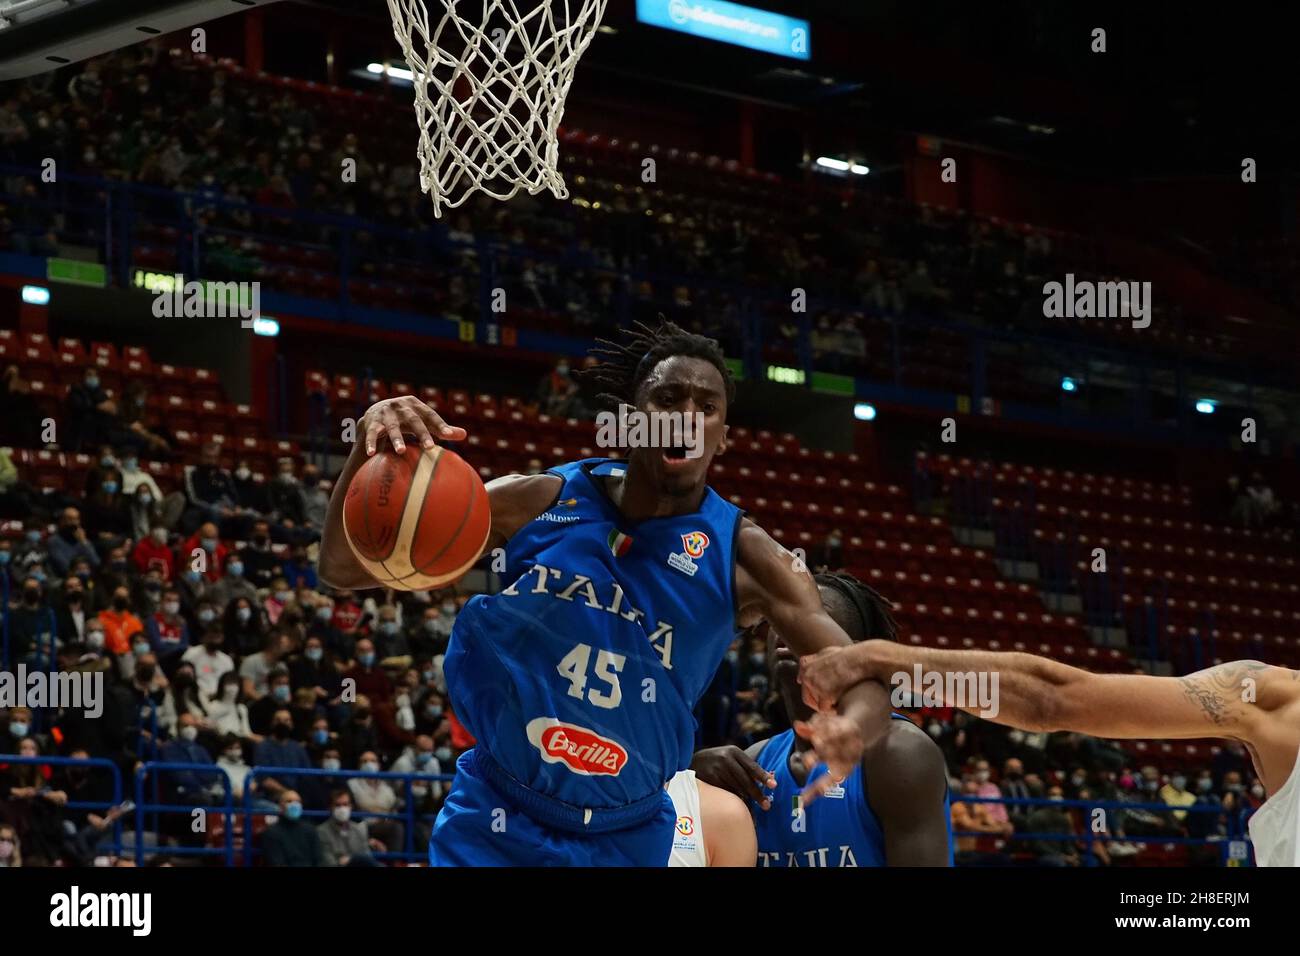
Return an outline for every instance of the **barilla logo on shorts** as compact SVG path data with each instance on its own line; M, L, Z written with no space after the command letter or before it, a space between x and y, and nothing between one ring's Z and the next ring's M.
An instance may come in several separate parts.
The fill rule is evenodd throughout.
M627 751L617 743L605 738L586 728L560 722L556 718L542 717L531 720L527 726L527 736L531 743L539 749L543 760L549 763L563 763L570 771L583 775L606 775L617 776L626 764L628 757Z

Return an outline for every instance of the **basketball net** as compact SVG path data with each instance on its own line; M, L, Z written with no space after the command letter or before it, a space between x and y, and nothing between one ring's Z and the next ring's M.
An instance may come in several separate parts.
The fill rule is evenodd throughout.
M464 203L476 190L505 201L522 189L532 196L548 189L559 200L569 196L558 166L557 132L576 64L592 39L608 0L428 0L436 9L432 25L424 0L387 0L397 39L412 73L418 126L421 189L433 199L435 216Z

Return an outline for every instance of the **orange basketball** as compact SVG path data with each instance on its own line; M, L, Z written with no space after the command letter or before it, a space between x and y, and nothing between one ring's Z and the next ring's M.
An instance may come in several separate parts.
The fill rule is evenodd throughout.
M443 586L460 578L480 556L490 531L490 508L486 490L476 471L455 453L439 446L427 450L409 442L401 455L389 448L376 453L357 470L347 491L343 512L344 531L354 554L372 576L386 586L401 590L424 590Z

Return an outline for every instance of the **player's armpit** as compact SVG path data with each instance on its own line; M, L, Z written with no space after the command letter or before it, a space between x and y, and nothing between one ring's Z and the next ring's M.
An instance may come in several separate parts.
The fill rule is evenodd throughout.
M870 807L880 823L884 837L887 866L949 866L951 861L948 812L944 800L947 784L947 770L941 750L927 734L910 722L894 720L888 733L863 758L863 775Z

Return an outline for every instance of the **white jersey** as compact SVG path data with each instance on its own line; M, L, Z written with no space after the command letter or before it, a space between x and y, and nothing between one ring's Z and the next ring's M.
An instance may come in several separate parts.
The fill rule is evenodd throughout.
M678 772L668 783L667 790L673 802L676 813L674 840L668 866L673 867L708 867L708 861L704 838L700 803L699 786L694 772L688 769Z
M1257 865L1263 867L1300 866L1300 754L1291 773L1281 788L1268 799L1249 819L1248 828L1255 851Z

